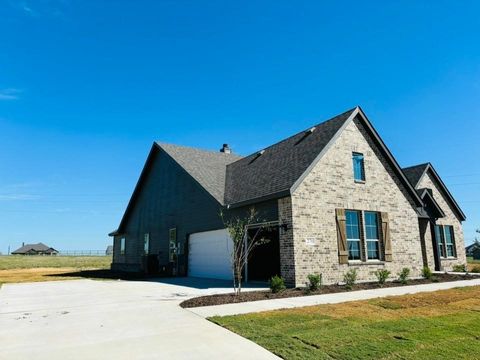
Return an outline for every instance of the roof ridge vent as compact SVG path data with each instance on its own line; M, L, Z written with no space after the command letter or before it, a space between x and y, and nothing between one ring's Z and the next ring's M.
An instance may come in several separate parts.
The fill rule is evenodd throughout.
M261 149L263 150L258 151L255 155L251 160L249 163L250 164L254 162L256 160L262 155L265 153L265 149Z
M314 126L308 129L309 130L304 131L303 136L294 144L297 145L305 139L310 135L316 130L316 127Z

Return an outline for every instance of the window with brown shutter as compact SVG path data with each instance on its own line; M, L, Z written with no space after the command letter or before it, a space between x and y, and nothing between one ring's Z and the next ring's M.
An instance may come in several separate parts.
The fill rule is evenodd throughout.
M382 235L384 250L384 261L389 262L393 261L392 260L392 247L391 242L390 231L389 218L388 213L384 212L381 213L382 231Z
M348 250L347 245L346 228L346 224L345 209L336 209L336 216L337 234L339 254L339 264L348 264Z

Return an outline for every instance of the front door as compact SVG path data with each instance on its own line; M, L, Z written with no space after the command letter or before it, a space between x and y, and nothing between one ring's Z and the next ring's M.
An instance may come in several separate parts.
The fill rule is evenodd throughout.
M257 236L259 239L264 238L268 240L264 243L255 247L252 252L247 264L247 281L269 281L274 275L280 275L280 257L279 234L279 226L273 226L271 227L267 227L260 230ZM259 230L257 229L250 229L249 232L250 237Z

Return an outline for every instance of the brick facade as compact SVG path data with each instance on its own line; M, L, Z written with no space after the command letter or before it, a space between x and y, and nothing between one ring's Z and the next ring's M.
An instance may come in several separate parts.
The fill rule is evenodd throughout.
M278 202L279 214L288 215L291 210L291 221L293 228L281 235L281 242L286 243L293 240L294 272L285 270L286 279L291 282L294 275L294 285L301 286L305 284L308 274L321 272L325 284L341 282L345 273L352 267L358 268L358 280L375 280L374 270L386 268L391 271L392 277L396 277L403 267L410 267L412 276L419 276L423 265L422 251L419 236L418 216L413 201L384 157L363 128L359 121L355 120L347 125L344 130L291 196L290 200L282 199ZM335 209L339 208L385 212L389 213L393 258L393 262L382 262L354 264L339 264ZM353 178L352 159L352 152L364 153L366 179L365 183L356 183ZM290 259L291 253L281 255L282 259ZM292 246L280 248L290 250Z
M454 235L456 247L456 258L441 259L441 266L440 270L445 271L451 271L454 265L466 264L466 257L464 245L464 238L462 224L450 206L445 197L440 190L440 186L432 176L428 170L427 172L420 180L417 186L418 189L427 188L432 189L433 197L445 214L445 217L437 219L435 223L438 225L452 225L454 229ZM434 266L434 260L431 223L429 224L427 230L426 230L425 243L427 250L427 256L428 264L433 270Z

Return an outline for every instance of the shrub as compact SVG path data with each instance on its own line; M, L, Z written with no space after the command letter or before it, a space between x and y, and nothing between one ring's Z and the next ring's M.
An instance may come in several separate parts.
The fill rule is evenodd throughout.
M401 269L403 270L398 274L399 278L398 279L401 284L406 284L408 283L408 279L410 274L410 269L405 267L405 268Z
M431 279L433 274L432 273L431 269L427 266L423 267L422 271L422 275L425 279L429 279L429 280Z
M350 290L351 290L353 286L356 282L357 278L357 269L353 269L355 268L351 269L346 273L344 275L344 281L347 289Z
M315 291L322 287L322 274L311 274L309 275L308 276L308 287L310 291Z
M384 269L380 269L376 271L375 274L378 280L379 285L382 286L383 286L391 273L389 270Z
M471 272L474 273L480 273L480 266L476 266L472 268Z
M465 272L467 271L466 266L465 264L460 264L458 265L454 265L453 268L453 272Z
M285 286L284 280L282 277L278 276L273 276L270 281L270 288L272 293L277 293L283 290L285 290L286 287Z

